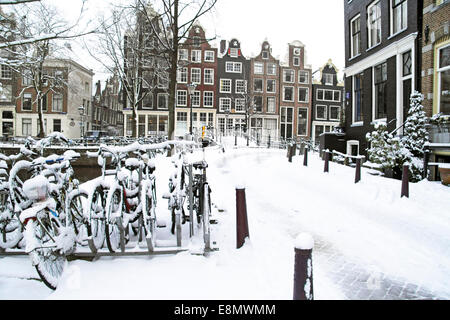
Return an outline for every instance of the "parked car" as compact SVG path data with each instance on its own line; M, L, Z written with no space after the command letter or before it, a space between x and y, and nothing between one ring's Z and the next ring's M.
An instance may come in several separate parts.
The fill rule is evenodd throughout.
M90 131L87 131L84 137L84 139L88 142L99 142L101 138L107 137L109 136L108 132L104 131L94 130Z

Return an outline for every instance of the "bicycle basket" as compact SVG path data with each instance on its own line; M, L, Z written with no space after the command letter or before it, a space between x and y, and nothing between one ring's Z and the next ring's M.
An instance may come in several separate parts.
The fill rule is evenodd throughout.
M48 194L49 184L48 180L43 176L38 176L33 178L26 181L25 182L23 186L23 191L27 198L31 200L40 200L46 198L47 194Z

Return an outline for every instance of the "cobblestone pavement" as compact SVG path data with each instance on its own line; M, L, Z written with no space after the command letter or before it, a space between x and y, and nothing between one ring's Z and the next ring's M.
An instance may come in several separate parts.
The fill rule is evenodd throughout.
M333 282L341 289L348 299L353 300L443 300L450 299L417 284L411 283L404 279L393 277L378 271L370 270L359 263L340 254L338 250L330 244L315 237L316 241L313 253L313 260L322 265L329 265L332 270L329 270L328 275Z

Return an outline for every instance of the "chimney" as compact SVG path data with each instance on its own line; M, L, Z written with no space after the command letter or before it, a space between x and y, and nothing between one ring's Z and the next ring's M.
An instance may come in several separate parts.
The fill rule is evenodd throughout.
M226 47L226 40L221 40L220 45L220 53L223 54L225 53Z

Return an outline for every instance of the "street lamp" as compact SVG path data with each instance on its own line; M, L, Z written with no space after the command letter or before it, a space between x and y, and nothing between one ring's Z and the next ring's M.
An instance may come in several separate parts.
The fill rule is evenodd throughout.
M192 103L194 92L197 86L197 84L195 83L191 83L187 85L188 89L188 93L190 97L190 134L192 138L193 136L193 103Z
M85 107L82 105L81 104L78 108L79 113L81 117L80 118L80 134L82 139L84 139L84 123Z

